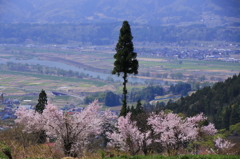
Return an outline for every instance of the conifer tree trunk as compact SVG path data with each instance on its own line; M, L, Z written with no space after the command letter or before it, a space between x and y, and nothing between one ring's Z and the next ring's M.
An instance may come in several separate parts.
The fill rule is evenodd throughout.
M127 112L127 90L126 86L127 82L127 73L124 73L123 80L124 78L123 87L123 96L124 94L122 102L122 108L120 114L120 116L126 116Z

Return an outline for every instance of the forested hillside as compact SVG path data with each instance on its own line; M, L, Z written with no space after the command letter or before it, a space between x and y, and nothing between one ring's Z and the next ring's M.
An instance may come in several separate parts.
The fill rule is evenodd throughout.
M209 26L232 25L235 20L231 18L239 17L240 13L240 6L238 0L184 0L147 0L149 1L141 0L133 0L129 1L123 0L114 1L110 0L97 0L99 1L91 0L48 0L0 0L0 22L5 23L27 22L34 23L80 23L113 22L126 20L139 23L155 25L170 24L198 23L203 23Z
M105 45L114 44L116 38L117 40L119 29L122 23L116 22L114 23L108 23L86 24L32 24L28 23L12 24L0 24L0 43L9 43L20 44L31 40L38 43L57 44L65 44L71 41L79 42L84 43L90 43L93 45ZM179 26L180 27L172 26L157 26L136 24L132 24L132 32L134 36L134 41L143 42L154 42L158 43L163 42L176 42L180 43L185 42L189 43L193 41L219 41L236 42L240 42L240 28L217 27L213 28L209 28L205 25L201 25Z
M188 117L202 112L208 116L211 121L215 124L218 129L221 128L229 129L229 125L234 125L240 121L240 73L239 75L235 75L231 78L229 78L223 82L216 82L212 88L208 87L204 87L203 89L197 91L189 96L183 97L176 102L172 103L169 102L165 108L170 109L177 113L185 113Z

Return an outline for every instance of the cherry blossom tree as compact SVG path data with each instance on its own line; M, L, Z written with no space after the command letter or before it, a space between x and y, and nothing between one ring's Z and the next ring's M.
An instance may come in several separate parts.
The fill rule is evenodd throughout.
M112 119L117 117L108 110L101 112L101 107L96 100L80 113L77 113L71 116L66 114L55 106L51 104L46 105L46 108L44 109L42 114L38 113L33 110L27 110L23 107L21 107L16 111L16 115L18 118L14 121L25 126L24 131L31 132L37 132L40 130L44 130L49 137L53 137L57 139L57 141L63 149L66 156L70 156L75 157L79 155L83 155L83 153L86 148L90 143L91 139L102 133L103 130L102 125Z
M196 140L199 134L199 132L206 133L210 135L211 135L217 132L212 123L206 126L200 127L199 126L199 122L206 120L206 117L205 117L201 114L192 117L186 118L182 118L178 116L178 115L171 112L167 114L166 115L163 111L158 114L153 113L148 119L148 124L152 126L155 135L158 135L158 139L156 139L156 142L160 142L166 149L168 153L168 155L177 155L177 153L178 149L186 143L192 141Z
M203 113L202 113L195 115L196 116L186 118L187 122L194 124L194 127L198 129L198 133L204 134L207 135L215 135L213 134L217 133L217 129L215 127L213 123L208 123L207 125L201 124L205 121L207 121L207 117L204 116Z
M232 143L225 139L219 138L218 136L218 138L214 140L215 144L216 149L217 147L217 152L220 153L221 151L225 151L228 150L234 146L235 144Z
M108 144L108 146L113 146L118 148L121 150L128 152L132 155L136 155L142 148L144 144L150 144L151 139L148 139L150 132L145 133L141 133L139 129L136 125L136 123L135 121L131 121L130 116L131 118L131 113L129 113L125 116L127 117L122 116L118 118L116 125L115 123L116 130L111 133L107 133L107 137L111 140L110 141Z
M196 155L200 152L198 151L201 146L205 145L204 148L208 147L209 150L211 150L211 148L213 145L213 137L217 131L215 128L214 124L210 123L207 121L207 117L204 117L203 113L201 113L195 116L187 118L188 122L191 122L196 123L195 127L197 127L198 135L197 135L195 140L191 141L191 144L188 145L188 149L193 151Z

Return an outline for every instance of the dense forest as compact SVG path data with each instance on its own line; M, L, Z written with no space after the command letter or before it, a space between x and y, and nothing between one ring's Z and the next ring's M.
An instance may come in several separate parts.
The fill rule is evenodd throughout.
M85 97L84 99L84 103L87 104L92 103L96 98L99 102L103 102L105 104L103 105L110 106L114 106L121 105L120 100L120 96L110 91L106 92L98 92L91 95Z
M49 44L66 44L72 41L83 43L89 43L93 45L107 45L114 44L115 41L112 39L117 39L119 30L121 23L119 22L112 23L80 24L32 24L28 23L10 24L0 24L0 43L7 43L20 44L26 42L30 40L34 42ZM210 41L214 40L221 41L240 42L240 32L238 28L228 28L223 26L221 27L209 28L202 24L186 26L179 26L177 27L173 25L169 26L160 26L142 25L135 23L131 24L132 28L132 32L134 36L134 41L143 42L154 42L158 43L163 42L176 42L180 43L185 42L190 42L195 40L202 41Z
M178 83L170 86L169 89L165 89L161 86L158 85L154 86L151 85L143 88L142 89L138 88L132 88L130 92L127 96L127 100L132 103L140 101L143 101L148 102L154 100L156 96L163 96L167 94L181 95L185 95L190 91L192 90L190 84L182 82L180 82ZM88 104L92 102L96 99L98 99L98 101L103 103L107 106L116 106L121 105L120 100L121 102L121 95L118 95L112 92L97 92L95 93L94 93L85 97L84 102L86 104ZM145 105L147 111L147 109L150 109L146 107L152 107L148 104Z
M191 86L189 83L179 82L178 83L174 85L170 85L169 89L165 89L162 87L158 85L154 86L151 85L143 88L143 89L136 88L132 88L132 89L128 97L128 99L132 102L136 102L139 100L143 100L148 102L149 101L154 100L156 96L163 96L167 94L182 95L184 96L187 95L188 92L192 90Z
M230 126L236 124L240 122L240 73L239 75L235 75L231 78L229 78L223 82L219 82L215 83L212 87L205 87L197 91L189 96L183 97L176 102L168 102L166 108L172 110L176 113L183 113L187 115L187 116L191 116L202 112L208 116L209 118L215 125L218 129L223 128L229 130Z

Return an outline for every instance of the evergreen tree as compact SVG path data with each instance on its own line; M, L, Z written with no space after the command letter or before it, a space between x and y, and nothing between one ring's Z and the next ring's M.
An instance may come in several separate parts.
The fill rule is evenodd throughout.
M227 129L225 130L229 130L230 122L231 108L231 106L227 106L225 112L224 116L223 117L223 127Z
M229 78L224 82L219 82L215 83L212 87L208 86L201 89L192 94L182 98L178 101L174 102L168 102L166 109L169 109L177 113L184 113L188 116L192 116L198 113L202 112L208 116L218 129L225 129L229 130L230 126L239 122L240 122L240 73L239 75L235 75L231 78ZM177 88L173 85L169 88L176 92ZM184 87L187 88L189 87Z
M40 113L41 114L42 114L44 109L45 109L45 107L47 104L47 96L44 90L42 88L42 90L39 95L38 103L35 108L35 111Z
M43 113L43 111L45 108L47 104L47 96L44 90L42 88L42 90L39 95L38 103L35 108L35 111L41 114ZM45 143L47 135L46 137L46 134L44 130L42 130L36 133L36 134L38 137L37 142L40 143Z
M239 121L240 123L240 104L236 103L238 104L236 104L232 106L232 110L230 116L230 125L234 125L238 123Z
M105 105L108 106L115 106L120 105L119 98L119 96L115 94L114 93L109 91L109 92L106 93L105 98Z
M136 115L139 114L143 113L143 107L141 103L141 101L142 100L138 99L136 107Z
M133 52L134 50L133 44L132 41L133 37L132 37L130 25L129 26L128 21L124 21L121 30L120 28L120 33L118 42L115 49L116 50L116 54L114 55L114 59L116 59L114 63L114 67L112 71L112 74L117 74L118 76L122 75L124 81L123 84L123 95L122 106L120 114L120 116L126 116L127 112L127 100L126 102L127 94L127 90L126 85L128 81L127 80L128 74L134 74L134 75L138 74L138 66L139 68L138 62L136 58L137 57L137 53Z

